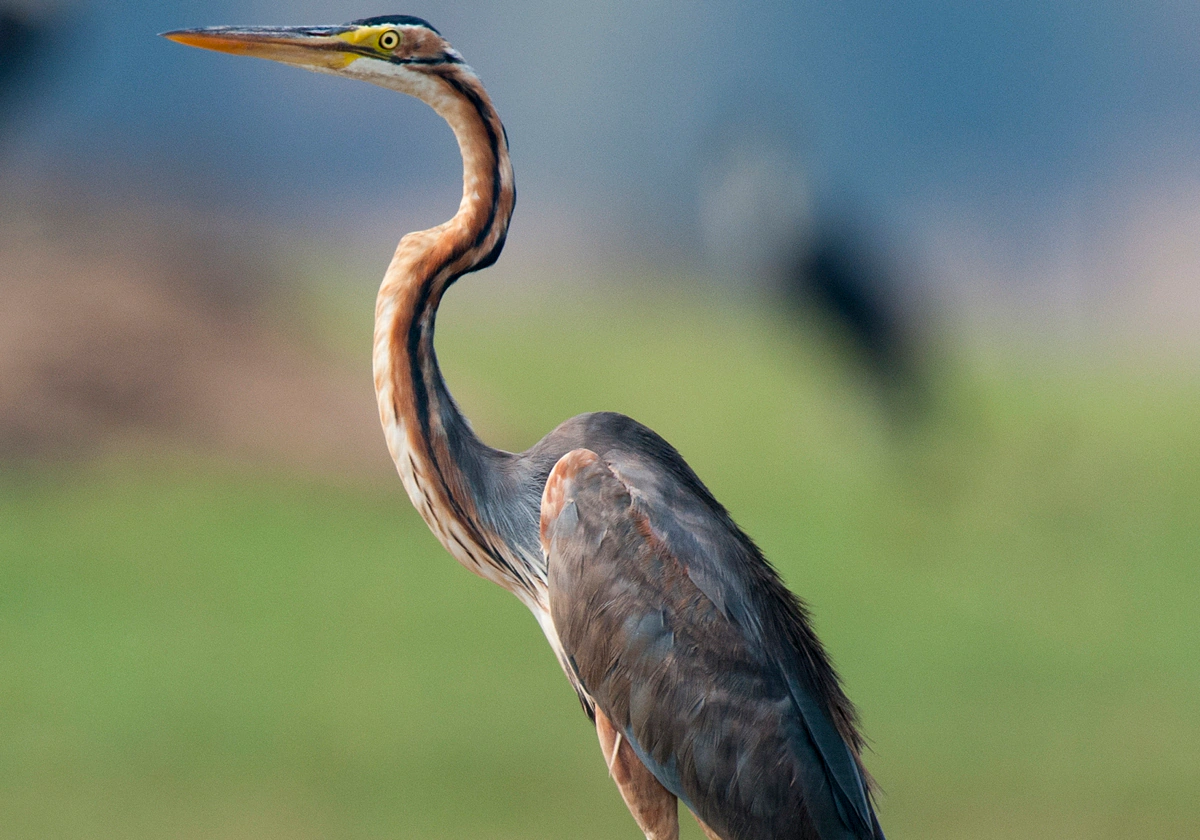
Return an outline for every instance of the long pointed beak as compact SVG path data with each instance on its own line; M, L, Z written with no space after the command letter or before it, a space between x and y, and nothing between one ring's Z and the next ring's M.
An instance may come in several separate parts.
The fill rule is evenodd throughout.
M239 55L245 55L269 59L310 69L337 70L344 68L362 55L353 40L342 36L356 31L357 27L349 26L309 27L233 27L224 26L171 31L161 34L166 38L186 45Z

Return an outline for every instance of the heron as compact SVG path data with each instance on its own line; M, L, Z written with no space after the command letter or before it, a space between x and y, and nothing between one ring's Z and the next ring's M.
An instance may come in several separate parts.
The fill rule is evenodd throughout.
M606 768L647 840L678 838L678 802L683 801L711 840L882 840L858 719L804 606L676 450L648 427L615 412L589 413L567 420L522 454L500 451L481 441L448 391L434 348L435 318L444 293L460 277L493 264L502 250L516 199L506 132L478 76L435 27L418 17L388 14L334 26L199 28L163 33L181 44L274 61L364 81L416 97L431 106L452 128L463 159L463 193L457 212L444 224L402 237L382 281L376 302L373 353L374 386L388 449L412 503L442 545L464 567L514 594L534 615L597 733Z

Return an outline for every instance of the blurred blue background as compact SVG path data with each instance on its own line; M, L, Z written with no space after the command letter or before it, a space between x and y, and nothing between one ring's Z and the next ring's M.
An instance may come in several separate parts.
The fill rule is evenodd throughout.
M1200 160L1200 12L1190 3L1000 2L978 6L925 1L895 6L847 2L613 3L601 9L532 3L431 3L417 10L446 32L486 81L509 130L523 193L514 250L566 252L706 268L702 201L732 145L764 146L801 176L812 202L837 202L846 196L918 244L947 276L961 259L990 283L1036 286L1081 283L1071 272L1099 272L1098 285L1136 281L1092 254L1098 245L1116 248L1191 203ZM20 113L19 131L6 130L5 167L136 199L152 196L342 234L435 221L457 194L455 148L429 109L362 86L185 51L152 35L162 30L210 23L348 19L380 11L369 3L25 2L17 5L56 12L40 52L43 100Z

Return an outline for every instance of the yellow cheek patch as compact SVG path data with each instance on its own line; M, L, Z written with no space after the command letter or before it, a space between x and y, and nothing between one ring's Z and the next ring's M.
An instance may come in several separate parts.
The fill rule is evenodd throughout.
M387 50L380 50L379 39L385 31L395 31L398 38L403 36L391 26L373 26L371 27L362 27L349 32L338 34L336 37L357 47L365 47L387 53Z
M348 66L362 56L353 53L341 52L319 52L313 53L306 50L304 54L282 54L274 56L264 56L279 61L306 67L318 66L334 70L339 70Z
M341 69L349 65L362 56L351 53L343 53L336 56L331 55L327 65L334 69Z

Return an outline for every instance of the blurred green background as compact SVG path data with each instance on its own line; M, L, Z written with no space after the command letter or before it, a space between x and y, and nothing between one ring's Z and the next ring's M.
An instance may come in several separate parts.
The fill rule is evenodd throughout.
M359 4L73 2L9 2L0 11L35 35L25 76L0 76L0 344L0 838L264 838L637 837L637 830L606 775L593 732L532 619L512 597L454 565L409 505L378 431L369 366L374 287L400 231L440 221L456 203L458 162L445 127L386 92L187 50L150 37L159 29L214 23L324 23L393 10L426 15L478 66L506 118L524 191L505 258L450 291L439 318L438 349L450 386L488 443L519 451L577 412L614 409L638 418L672 441L806 601L861 713L889 838L1107 838L1200 836L1200 390L1195 324L1200 322L1195 108L1170 98L1193 90L1200 29L1194 9L1167 3L1130 30L1119 4L1007 3L972 13L923 2L902 13L855 2L710 4L699 11L621 3L608 18L531 3L387 10ZM882 296L912 340L908 386L880 379L853 328L819 300L780 297L770 272L746 257L762 219L708 212L755 188L788 218L797 248L843 198L904 246L888 251ZM632 51L659 50L669 68L660 91L604 48L632 25ZM727 143L726 127L791 107L807 129L755 122L782 146ZM796 97L727 112L746 80L764 73ZM704 50L757 32L770 50L713 67ZM36 60L66 27L82 37L77 62Z
M960 360L940 393L937 417L901 436L880 421L870 400L849 396L830 355L759 310L696 304L683 295L659 292L635 302L515 299L474 285L456 290L443 313L440 344L450 382L466 385L465 408L499 444L521 448L564 415L602 407L623 410L665 430L810 605L864 718L890 837L1188 837L1200 829L1194 806L1200 735L1197 617L1200 469L1195 421L1200 399L1188 375L1118 364L1110 358L1048 358L1024 342ZM462 837L636 836L584 718L531 618L513 598L455 566L409 507L398 482L335 480L202 458L128 451L95 462L8 474L0 491L0 709L0 835L14 837ZM352 335L367 337L370 296L362 294Z

